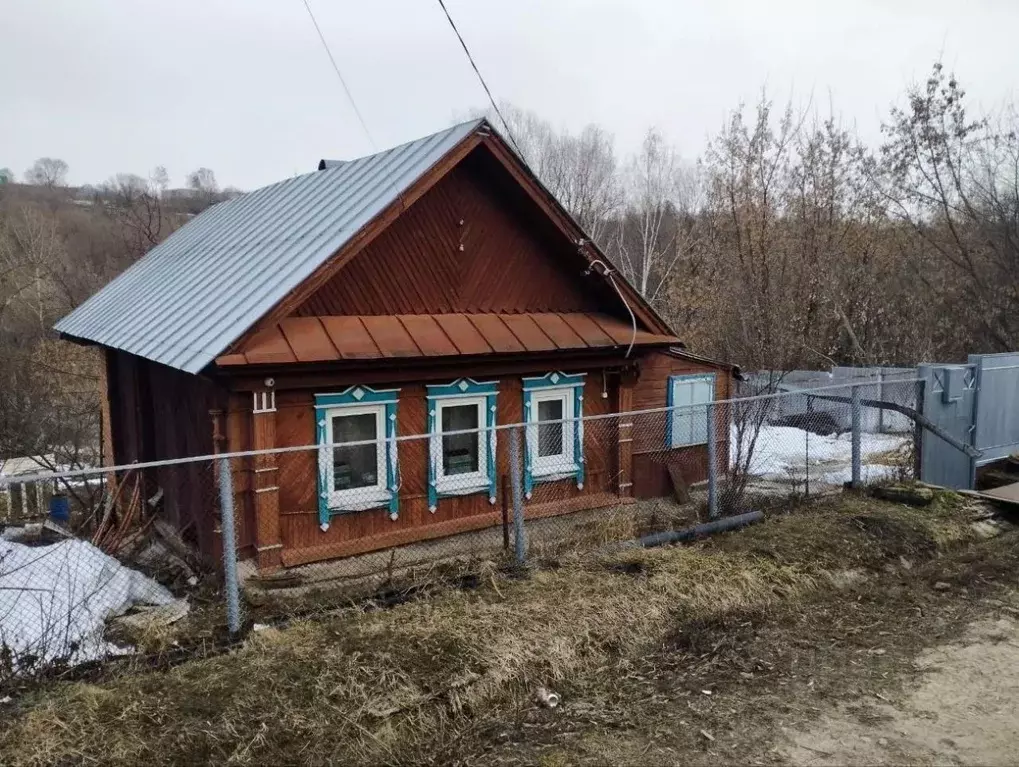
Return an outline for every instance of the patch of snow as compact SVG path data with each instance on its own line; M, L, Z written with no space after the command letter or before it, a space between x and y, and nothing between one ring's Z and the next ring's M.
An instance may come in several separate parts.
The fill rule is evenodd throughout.
M734 466L739 462L745 466L746 455L751 454L749 469L751 474L768 480L803 481L808 473L812 481L834 485L842 484L851 480L852 441L850 432L828 435L818 435L798 428L765 424L761 428L755 441L751 428L743 436L742 453L736 425L732 426L730 444L730 463ZM863 433L861 437L861 477L866 483L894 477L898 468L869 462L868 458L899 449L909 443L911 435Z
M70 539L52 545L32 547L0 539L0 647L6 646L16 665L26 666L30 659L43 664L59 659L74 664L101 658L119 650L102 638L107 619L123 614L134 604L168 605L174 601L172 594L163 586L139 572L132 570L85 541Z

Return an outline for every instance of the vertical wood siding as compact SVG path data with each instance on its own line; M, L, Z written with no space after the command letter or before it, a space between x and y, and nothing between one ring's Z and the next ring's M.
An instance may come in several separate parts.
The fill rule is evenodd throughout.
M114 458L117 465L140 461L153 461L209 454L213 452L212 425L209 410L225 407L226 392L210 381L124 352L107 350L107 379ZM203 554L211 558L218 557L218 541L215 536L216 489L211 462L197 462L152 469L145 472L145 497L150 498L162 489L159 512L165 520L176 526L195 543Z

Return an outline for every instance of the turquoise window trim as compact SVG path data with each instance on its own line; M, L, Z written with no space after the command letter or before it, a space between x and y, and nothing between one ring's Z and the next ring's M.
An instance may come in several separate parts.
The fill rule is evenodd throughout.
M496 463L497 433L495 429L497 409L498 382L479 382L469 378L461 378L449 384L427 386L429 446L428 477L428 510L433 513L437 510L438 498L462 494L441 492L439 488L439 468L442 457L442 440L439 410L441 403L458 399L484 399L485 422L487 433L485 464L489 502L495 505L497 492ZM482 488L469 490L468 493L481 492Z
M693 446L704 443L694 443L674 445L673 424L677 406L675 402L675 383L680 382L687 382L692 383L700 381L710 383L712 392L711 401L715 401L716 381L716 375L712 373L699 373L668 376L667 380L666 405L668 409L668 415L666 420L665 445L666 449L675 449Z
M583 393L586 373L568 374L560 372L551 372L543 376L522 378L524 419L527 424L524 455L524 492L526 498L531 499L535 482L556 481L568 478L575 479L578 489L583 489L585 474L583 402L584 397ZM532 445L537 438L536 428L530 425L537 422L535 401L535 395L547 390L573 388L572 434L573 440L573 467L568 470L549 475L535 474Z
M325 462L331 459L327 436L327 425L328 411L333 410L341 411L352 406L383 406L385 437L378 441L385 451L386 487L387 499L370 508L387 507L391 520L396 521L399 515L399 475L397 437L397 410L399 389L379 390L357 384L339 393L315 393L316 431L317 443L320 447L317 487L319 522L323 532L328 530L332 516L337 514L354 513L361 510L331 508L327 473L324 469Z

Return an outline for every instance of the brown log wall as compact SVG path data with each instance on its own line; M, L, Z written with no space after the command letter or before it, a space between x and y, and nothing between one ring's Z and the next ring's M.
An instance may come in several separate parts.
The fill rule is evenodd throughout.
M399 518L391 521L385 508L332 516L328 532L320 530L316 497L317 453L313 450L279 454L279 522L283 546L283 564L289 565L350 554L501 524L501 494L493 506L486 493L440 498L436 512L427 510L428 439L400 441L398 449L401 482ZM615 491L615 423L602 422L602 426L585 428L585 456L587 463L584 489L578 489L572 479L536 484L530 504L535 505L553 501L573 504L569 508L584 508L584 498ZM277 392L276 440L279 447L315 444L314 393L310 391ZM426 389L422 384L400 386L397 420L398 436L428 433ZM523 420L521 377L505 377L499 379L497 424L513 424ZM609 398L602 398L602 378L599 370L589 374L585 388L584 415L597 415L612 411L615 406L615 384L609 383ZM500 478L509 471L509 432L499 431L497 445L497 473Z
M708 453L706 445L669 449L666 443L666 426L668 415L664 412L633 416L633 451L634 495L639 498L650 498L672 495L672 488L667 466L674 463L681 467L683 477L688 484L704 481L708 476ZM729 399L731 389L731 377L727 371L673 355L667 352L652 352L642 359L640 377L634 389L634 411L640 411L667 407L668 378L674 375L715 374L715 400ZM728 415L723 405L716 409L716 438L718 469L724 472L728 454Z

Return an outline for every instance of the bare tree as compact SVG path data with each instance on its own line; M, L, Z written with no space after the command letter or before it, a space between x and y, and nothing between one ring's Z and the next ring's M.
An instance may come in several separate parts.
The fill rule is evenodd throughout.
M44 157L36 160L32 166L25 173L26 183L51 188L65 185L69 165L61 159Z
M119 222L125 244L133 260L137 259L167 236L173 228L164 212L162 198L168 179L165 170L160 166L155 169L148 180L134 174L118 174L103 185L102 196L109 202L104 209Z
M971 119L965 107L965 92L955 77L945 73L942 63L936 63L927 81L908 90L908 107L893 109L888 123L882 127L887 139L882 147L882 187L891 214L907 224L920 245L911 250L914 275L984 350L1003 351L1014 349L1019 345L1019 123L1013 106L992 119Z
M197 192L207 195L213 195L219 191L219 189L214 172L210 168L202 167L188 174L187 179L187 184L189 188Z
M505 103L501 110L523 158L542 183L596 243L603 244L604 226L622 202L612 136L597 125L588 125L577 136L565 131L556 131L549 122L530 112Z
M688 254L694 238L694 225L699 205L699 182L696 169L684 164L675 149L668 145L660 133L652 127L646 134L640 150L629 162L624 177L625 203L622 213L613 227L614 233L609 245L610 252L620 270L645 298L655 305L680 260Z

